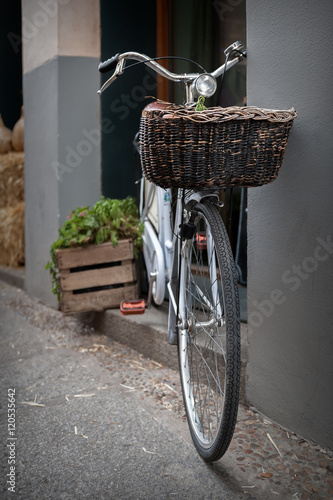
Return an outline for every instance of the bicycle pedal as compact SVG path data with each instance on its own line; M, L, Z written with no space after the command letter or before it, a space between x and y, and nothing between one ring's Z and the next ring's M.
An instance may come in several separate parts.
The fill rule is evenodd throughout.
M146 305L145 304L145 300L141 299L139 300L134 300L122 301L120 305L120 311L122 315L133 315L144 314Z
M204 232L197 232L196 235L196 242L198 250L203 250L207 249L207 242L206 233Z

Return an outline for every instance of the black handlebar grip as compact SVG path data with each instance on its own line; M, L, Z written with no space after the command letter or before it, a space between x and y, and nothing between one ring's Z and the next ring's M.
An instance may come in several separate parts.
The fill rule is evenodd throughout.
M98 70L102 73L106 73L114 69L115 69L119 59L119 53L105 61L100 63L98 67Z

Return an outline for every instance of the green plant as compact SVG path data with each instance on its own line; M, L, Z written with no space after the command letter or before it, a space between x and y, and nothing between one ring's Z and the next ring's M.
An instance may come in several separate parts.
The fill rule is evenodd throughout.
M59 274L56 263L56 250L60 248L64 248L109 242L116 246L120 239L132 238L134 247L134 257L138 258L139 251L142 245L143 224L139 221L136 203L134 198L128 196L125 200L111 199L103 197L92 207L79 207L72 211L59 230L59 237L52 245L50 249L51 260L45 265L52 277L52 292L60 298L58 275Z
M205 98L203 96L199 96L198 101L197 100L195 111L202 111L206 109L208 109L204 106Z

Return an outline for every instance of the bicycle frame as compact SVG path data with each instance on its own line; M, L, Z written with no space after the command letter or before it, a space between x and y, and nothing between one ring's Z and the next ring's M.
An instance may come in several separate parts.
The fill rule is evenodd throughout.
M155 302L158 306L165 300L165 289L166 283L170 280L173 257L173 253L172 231L170 218L171 210L171 189L164 190L150 183L142 177L140 189L140 218L144 225L143 244L143 251L147 272L152 288L151 292ZM146 191L145 208L143 204L145 193Z
M143 252L148 278L150 282L150 294L154 297L154 302L158 305L162 304L166 297L166 289L168 290L169 300L169 326L169 337L168 341L172 344L176 344L176 326L184 325L184 321L177 310L176 287L172 287L172 270L174 275L178 277L178 255L180 242L176 232L172 231L171 222L172 218L171 189L164 189L150 183L142 177L140 188L140 218L144 225L143 244ZM215 202L219 203L218 195L215 190L202 192L189 191L186 196L186 204L201 202L205 197L214 198ZM182 190L178 190L174 227L180 227L182 215ZM216 269L213 265L210 269L210 280L214 284L212 290L214 303L217 292ZM207 241L208 256L212 254L211 235L207 234ZM220 306L218 306L217 318L219 322L222 314ZM157 208L157 218L154 212ZM175 260L175 250L178 254ZM148 308L150 305L150 300L148 300ZM206 304L211 307L210 303Z

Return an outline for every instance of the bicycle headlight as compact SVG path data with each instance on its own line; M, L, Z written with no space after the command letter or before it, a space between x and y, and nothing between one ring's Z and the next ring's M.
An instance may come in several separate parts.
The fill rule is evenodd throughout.
M196 78L191 87L194 97L202 96L206 98L211 97L215 93L217 86L216 80L212 75L208 74L202 74Z

